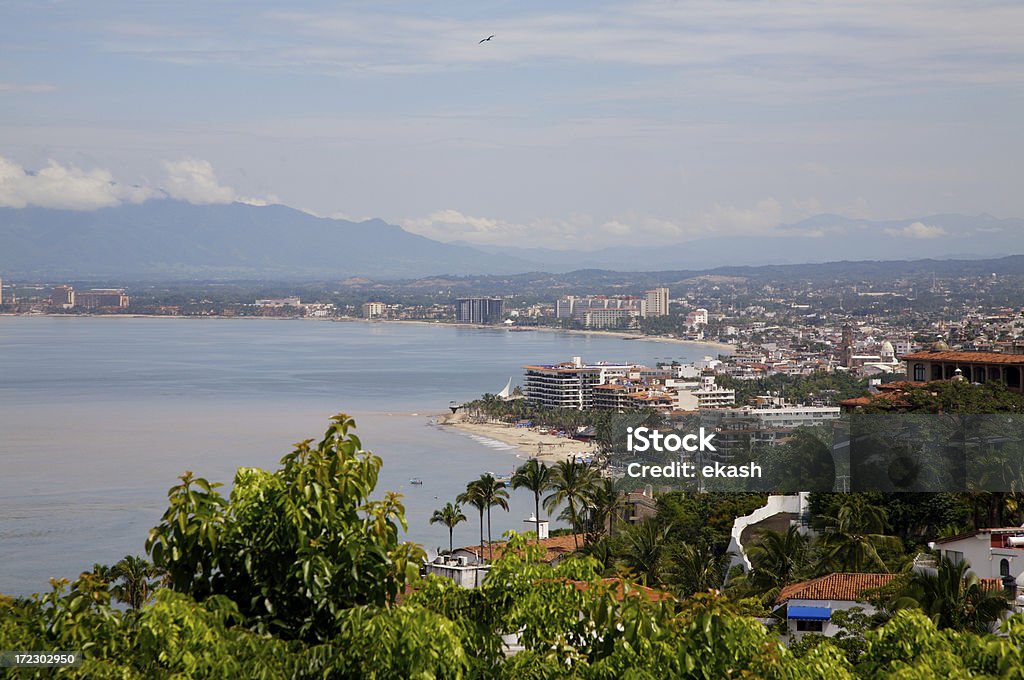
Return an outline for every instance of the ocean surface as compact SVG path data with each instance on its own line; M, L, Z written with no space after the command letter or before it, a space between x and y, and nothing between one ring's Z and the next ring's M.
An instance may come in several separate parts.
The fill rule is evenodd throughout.
M652 362L663 358L689 361L716 354L715 348L588 335L460 328L439 325L286 320L0 316L0 593L21 596L48 590L48 577L73 577L97 563L112 564L127 554L144 555L144 539L166 508L166 492L185 470L224 484L226 494L237 467L274 468L296 441L321 437L331 415L342 411L355 417L363 446L384 459L376 497L391 489L405 495L408 537L430 550L447 546L447 528L428 524L429 517L482 473L508 474L521 462L514 447L432 425L431 416L445 411L450 400L459 402L502 390L509 377L520 384L524 363L565 361L576 355L588 360ZM533 505L531 493L511 490L511 512L493 511L494 537L509 529L524 530ZM480 525L470 509L467 522L455 527L455 546L477 543Z

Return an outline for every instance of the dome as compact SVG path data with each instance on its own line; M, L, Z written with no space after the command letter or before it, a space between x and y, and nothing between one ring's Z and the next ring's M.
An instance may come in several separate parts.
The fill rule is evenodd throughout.
M932 351L949 351L949 346L940 336L932 346Z
M882 343L880 353L882 357L890 357L894 356L894 348L891 342L887 340Z

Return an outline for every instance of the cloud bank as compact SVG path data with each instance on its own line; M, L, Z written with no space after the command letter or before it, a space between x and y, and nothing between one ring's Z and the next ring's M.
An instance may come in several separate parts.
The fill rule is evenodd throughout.
M276 202L278 197L271 195L261 198L241 196L234 189L219 182L210 161L190 158L162 163L165 175L157 186L137 185L117 181L109 170L99 168L85 169L51 160L40 170L30 170L0 155L0 207L15 208L34 207L86 211L126 204L137 204L151 199L170 198L196 204L222 204L236 202L260 205Z

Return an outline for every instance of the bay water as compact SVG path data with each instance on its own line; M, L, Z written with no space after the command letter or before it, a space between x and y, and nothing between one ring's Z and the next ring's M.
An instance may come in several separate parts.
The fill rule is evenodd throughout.
M556 363L578 355L589 361L690 361L716 353L715 347L628 340L610 336L468 328L434 324L341 322L302 320L1 316L0 321L0 593L19 596L48 590L48 577L73 578L96 563L112 564L127 554L144 555L144 540L165 509L167 491L185 470L223 484L226 495L237 467L275 468L296 441L321 438L331 415L342 411L355 417L362 445L384 459L375 498L390 490L403 493L409 527L407 537L430 550L448 546L448 529L428 522L433 511L450 501L481 473L509 474L524 458L513 447L434 425L432 417L446 411L450 401L461 402L501 390L510 376L520 385L524 363ZM495 538L508 529L523 531L533 508L532 493L511 490L511 511L492 510ZM455 528L455 546L478 543L479 520L469 507L466 521Z

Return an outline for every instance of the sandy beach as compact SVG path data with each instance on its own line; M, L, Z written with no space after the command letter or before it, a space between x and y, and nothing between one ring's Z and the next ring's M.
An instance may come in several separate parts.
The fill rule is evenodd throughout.
M438 417L438 425L452 427L466 433L502 442L517 447L517 457L525 459L536 457L541 461L549 464L565 460L571 460L577 456L588 457L596 454L596 445L550 434L543 434L536 429L510 426L503 423L484 423L468 422L457 416L446 415Z

